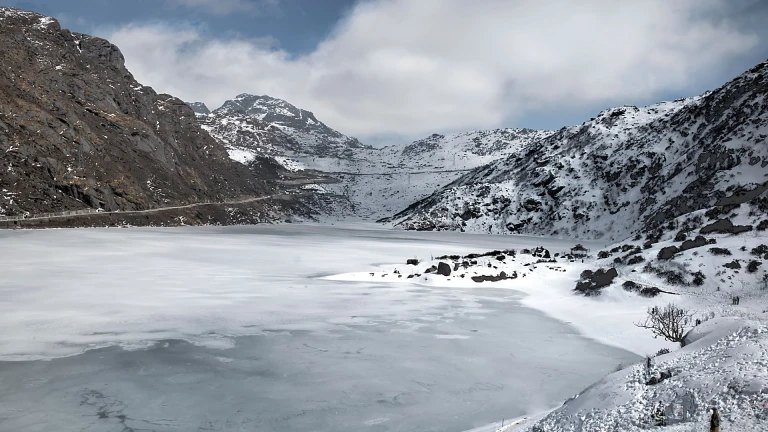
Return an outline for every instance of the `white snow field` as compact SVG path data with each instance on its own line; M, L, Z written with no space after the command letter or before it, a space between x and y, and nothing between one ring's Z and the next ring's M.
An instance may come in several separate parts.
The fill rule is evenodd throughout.
M348 226L277 225L271 226L0 231L0 387L0 431L385 431L461 431L553 408L620 365L638 363L640 356L584 337L572 327L525 306L529 298L521 291L469 283L441 286L370 280L370 274L414 256L425 260L441 254L462 254L499 248L547 247L557 251L571 248L574 242L530 237L400 232L363 225ZM531 292L549 280L532 278L518 281L517 288ZM358 280L332 280L334 275L362 272Z
M597 249L590 251L593 258L571 260L557 257L555 262L537 262L541 258L528 254L495 253L473 259L475 263L465 268L461 264L468 261L465 257L444 257L425 260L416 265L391 264L379 266L374 272L356 272L330 276L334 280L375 280L407 286L450 287L466 286L506 288L527 294L520 302L571 324L583 334L607 344L626 349L642 356L653 355L663 346L672 352L653 358L652 376L669 371L673 377L654 385L647 384L649 378L643 364L632 364L599 380L559 407L547 410L532 410L524 416L510 415L503 428L499 421L471 431L476 432L593 432L657 430L667 432L708 431L710 407L717 407L722 414L723 431L768 431L768 277L764 269L748 270L746 263L762 259L768 239L763 230L739 234L707 234L715 242L678 253L671 260L662 262L656 259L661 249L679 243L671 230L658 242L634 255L644 258L635 264L614 264L615 255L595 260ZM650 332L633 325L645 317L648 306L665 306L669 301L687 309L703 322L689 333L686 347L652 338ZM598 296L586 297L574 294L575 283L582 270L613 267L618 269L618 278ZM685 270L685 274L700 272L704 277L701 283L669 284L656 274L643 271L646 264L666 269ZM652 298L643 297L621 288L626 280L667 291ZM491 282L468 282L472 277L497 276L502 272L515 278ZM651 414L658 408L666 413L666 427L657 427ZM445 262L452 271L447 277L427 270ZM741 209L732 215L737 223L744 223L746 212ZM742 298L737 306L731 302L733 295ZM544 245L553 254L564 251ZM737 268L725 266L736 262L745 264ZM606 252L619 244L600 248ZM728 252L715 253L714 247ZM697 214L680 217L681 221Z

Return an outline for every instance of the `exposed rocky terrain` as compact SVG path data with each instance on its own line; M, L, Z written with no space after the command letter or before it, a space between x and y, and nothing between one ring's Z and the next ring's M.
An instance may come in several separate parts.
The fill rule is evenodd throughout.
M124 65L124 59L119 49L105 40L64 30L55 19L11 8L0 8L0 167L0 216L27 215L93 208L107 211L138 210L208 201L214 202L271 194L273 189L264 181L271 179L231 160L224 148L199 126L194 113L183 101L166 94L160 94L136 81Z
M492 233L525 233L591 239L620 240L640 231L648 232L681 215L713 206L725 206L754 200L768 189L768 101L768 63L761 63L720 88L699 97L663 103L643 108L628 106L606 110L581 125L562 129L529 145L519 152L474 170L395 216L402 228L420 230L453 230Z
M220 107L210 112L204 103L196 102L189 104L194 109L205 129L230 148L257 155L276 156L284 156L290 153L295 153L320 157L350 157L353 149L366 148L355 138L347 136L329 127L317 119L313 113L296 107L286 101L268 96L258 96L244 93L226 102Z

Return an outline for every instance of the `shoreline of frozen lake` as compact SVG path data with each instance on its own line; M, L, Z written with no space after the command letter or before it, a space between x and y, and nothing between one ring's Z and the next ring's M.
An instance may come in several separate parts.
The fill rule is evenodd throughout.
M8 270L0 284L0 359L0 381L9 392L0 397L0 429L42 429L45 422L98 431L122 427L166 431L201 428L316 431L465 430L507 417L552 407L622 364L638 360L636 355L586 339L570 327L522 304L523 293L505 289L427 287L374 283L329 281L318 276L358 271L411 257L540 246L566 250L576 242L552 239L390 231L379 229L285 225L273 226L13 231L0 235L4 247L0 255Z

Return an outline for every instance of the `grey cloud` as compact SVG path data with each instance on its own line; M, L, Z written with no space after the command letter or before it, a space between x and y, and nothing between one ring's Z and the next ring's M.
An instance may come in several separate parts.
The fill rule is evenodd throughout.
M315 51L300 58L241 39L215 39L194 30L158 25L130 25L105 35L123 49L127 63L138 79L158 89L189 100L202 100L213 107L241 92L269 94L315 112L322 120L344 132L365 138L396 133L414 136L440 131L496 127L512 118L534 112L610 103L621 104L636 98L648 98L691 85L718 65L755 50L762 35L752 27L736 26L727 0L649 0L641 2L617 2L612 0L556 1L379 0L359 3Z

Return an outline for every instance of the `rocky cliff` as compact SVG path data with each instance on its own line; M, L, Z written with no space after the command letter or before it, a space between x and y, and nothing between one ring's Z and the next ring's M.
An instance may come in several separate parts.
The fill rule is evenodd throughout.
M136 210L206 201L221 201L238 197L266 195L270 192L263 179L243 165L230 160L224 148L199 126L194 111L180 100L137 83L125 66L121 51L106 40L62 29L55 19L11 8L0 8L0 215L36 214L90 208L109 210Z

